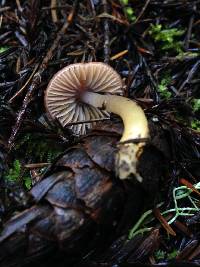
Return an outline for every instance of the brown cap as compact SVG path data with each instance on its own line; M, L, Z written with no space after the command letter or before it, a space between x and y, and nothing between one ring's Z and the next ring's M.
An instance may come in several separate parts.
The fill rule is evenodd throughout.
M92 92L114 94L122 94L122 80L115 70L111 67L104 63L98 62L92 62L88 63L78 63L67 66L54 75L47 88L45 96L45 105L48 112L52 119L58 119L64 128L67 124L79 121L87 121L95 119L104 118L109 116L108 112L99 109L81 102L80 97L85 92ZM85 134L87 128L91 128L91 123L85 123L72 126L71 127L75 134Z

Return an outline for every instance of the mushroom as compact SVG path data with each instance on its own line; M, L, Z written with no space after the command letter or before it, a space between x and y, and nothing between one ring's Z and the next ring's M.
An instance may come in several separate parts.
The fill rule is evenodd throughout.
M92 127L92 123L88 123L88 121L96 119L108 117L110 112L117 114L122 118L124 126L124 131L118 146L118 151L116 157L116 173L120 179L130 178L132 174L141 182L142 178L137 171L137 163L146 141L149 137L148 123L145 115L141 107L136 102L121 96L123 92L123 84L121 78L113 68L104 63L98 62L91 62L89 63L78 63L70 65L62 69L56 74L52 78L47 88L45 95L45 105L48 113L53 120L58 119L62 126L64 127L73 122L80 121L87 121L87 123L83 123L76 125L70 127L76 134L85 134L87 129Z

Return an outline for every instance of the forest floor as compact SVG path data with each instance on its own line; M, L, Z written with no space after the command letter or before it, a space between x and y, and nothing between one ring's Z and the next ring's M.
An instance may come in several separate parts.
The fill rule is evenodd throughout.
M168 182L159 184L160 198L151 210L143 210L138 221L131 227L121 243L120 251L115 258L115 266L135 266L136 262L142 262L146 264L168 266L182 262L180 266L189 266L193 263L200 266L200 190L200 120L200 1L196 0L132 0L101 0L66 1L62 0L41 1L37 0L11 0L0 0L0 161L1 191L2 197L0 202L1 226L14 210L24 209L19 196L21 192L28 192L37 181L37 176L42 175L52 162L77 139L68 129L52 123L47 118L44 105L44 92L51 78L58 70L72 63L98 61L111 65L121 76L125 84L125 96L138 102L144 109L149 120L160 125L167 133L171 158L167 174ZM103 262L83 263L79 266L113 266L108 260ZM114 245L120 244L118 239ZM128 261L126 255L129 254Z

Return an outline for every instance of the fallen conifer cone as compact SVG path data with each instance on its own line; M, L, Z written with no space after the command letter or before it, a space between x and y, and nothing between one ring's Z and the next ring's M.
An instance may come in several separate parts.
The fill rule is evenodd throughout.
M140 160L139 170L142 175L144 180L142 184L135 180L132 184L129 180L123 181L119 180L115 175L114 170L114 158L116 151L116 144L120 137L122 130L122 123L113 124L109 123L111 122L97 125L95 129L86 136L81 138L78 144L71 147L61 156L58 158L48 171L43 179L34 186L29 193L32 198L32 203L29 208L23 211L16 212L14 216L4 223L0 238L0 266L22 266L26 263L45 254L51 253L48 251L57 250L63 250L69 252L75 251L75 254L82 255L86 251L101 245L105 246L104 240L110 240L130 228L134 221L138 219L143 208L144 202L149 203L150 206L156 195L151 192L156 192L159 180L163 175L164 165L166 168L165 141L163 138L163 133L153 125L153 138L159 149L152 145L146 145Z

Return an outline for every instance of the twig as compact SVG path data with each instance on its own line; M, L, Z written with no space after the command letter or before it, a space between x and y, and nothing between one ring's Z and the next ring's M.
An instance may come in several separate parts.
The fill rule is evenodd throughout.
M22 8L20 2L20 0L16 0L16 4L18 8L19 11L22 12Z
M104 62L107 63L109 62L110 58L110 47L109 30L109 26L108 19L106 18L104 18L104 23L103 21L104 27ZM108 13L108 9L107 0L102 0L103 5L103 9L104 13Z
M89 0L89 3L91 7L92 13L95 18L96 14L94 3L93 0Z
M197 256L200 254L200 245L198 245L195 249L190 255L188 258L189 261L191 261Z
M124 50L120 52L111 57L110 60L112 61L121 57L128 53L128 50Z
M184 246L183 250L178 253L176 257L176 260L184 260L188 259L188 256L189 258L191 254L192 256L192 250L193 252L196 247L197 247L198 243L198 240L192 240L192 241L187 243L185 247Z
M65 127L67 127L73 125L81 124L88 123L92 123L101 121L110 120L110 118L108 118L104 117L106 118L92 119L90 120L76 121L66 124Z
M51 11L52 21L55 23L57 23L58 19L57 14L57 10L55 8L57 0L51 0L51 6L50 4Z
M198 60L194 65L191 70L190 70L186 79L181 85L179 89L178 88L178 93L180 93L180 92L184 87L187 83L188 84L193 77L196 72L198 69L200 65L200 60Z
M137 138L135 139L130 139L122 142L118 142L118 145L121 145L131 143L136 143L137 144L143 142L141 143L145 143L149 141L149 139L147 138Z
M0 27L1 29L3 19L3 15L1 15L0 18Z
M43 163L37 163L27 164L23 166L26 168L31 169L42 168L50 165L50 163L45 163L47 162Z
M38 68L39 64L36 64L33 70L33 71L30 76L27 80L26 82L19 91L17 91L15 95L9 99L11 100L7 101L11 104L15 98L19 96L24 90L33 77Z
M140 13L134 22L135 23L137 23L139 20L143 15L147 7L151 0L147 0L145 3L145 4L142 9Z
M151 70L148 65L145 58L140 54L142 53L138 54L140 55L145 68L146 73L150 80L152 85L151 87L153 90L153 94L154 100L156 103L157 104L158 104L160 99L159 100L159 96L156 89L158 87L154 77L151 71Z
M200 196L200 191L199 193L198 189L195 188L190 182L183 178L181 178L180 181L180 183L184 185L190 189L194 192L199 196Z
M195 16L193 15L192 15L189 22L187 33L185 40L185 45L184 46L187 51L189 47L190 36L191 38L192 29L194 21Z
M184 46L187 51L189 47L189 42L191 37L192 29L195 17L195 15L193 14L190 19L189 22L188 28L185 40L185 44ZM196 5L194 5L193 8L194 12L196 9Z
M176 227L177 228L187 236L191 238L193 237L193 235L189 228L183 223L181 221L177 220L173 222L175 223L174 224Z
M19 111L17 119L15 124L13 128L12 127L12 132L8 142L8 147L9 151L12 149L15 138L21 126L27 108L32 99L33 94L38 86L39 86L41 78L41 72L38 72L34 75L32 83L28 89L27 93L23 101L23 103L20 111Z
M12 132L8 142L8 147L9 151L12 149L16 136L20 128L22 123L25 116L26 110L32 99L33 95L35 91L38 87L40 83L42 74L46 69L48 66L48 64L52 57L63 35L71 24L72 23L75 12L78 2L78 0L76 0L74 3L73 9L72 10L68 16L67 20L64 24L60 31L57 34L57 36L54 42L50 48L42 62L41 66L36 74L34 74L32 82L28 89L27 93L23 101L23 103L18 115L17 120L13 128L12 127Z
M67 8L71 6L68 4L64 4L66 5L56 5L52 7L51 6L43 7L42 6L41 10L45 10L58 9Z
M1 7L0 9L0 13L7 11L11 9L11 7L7 6L5 7Z
M156 207L153 211L155 216L160 222L163 227L167 232L169 234L173 236L176 236L176 234L174 230L172 228L168 223L166 219L164 218L160 212L161 211L157 208Z

